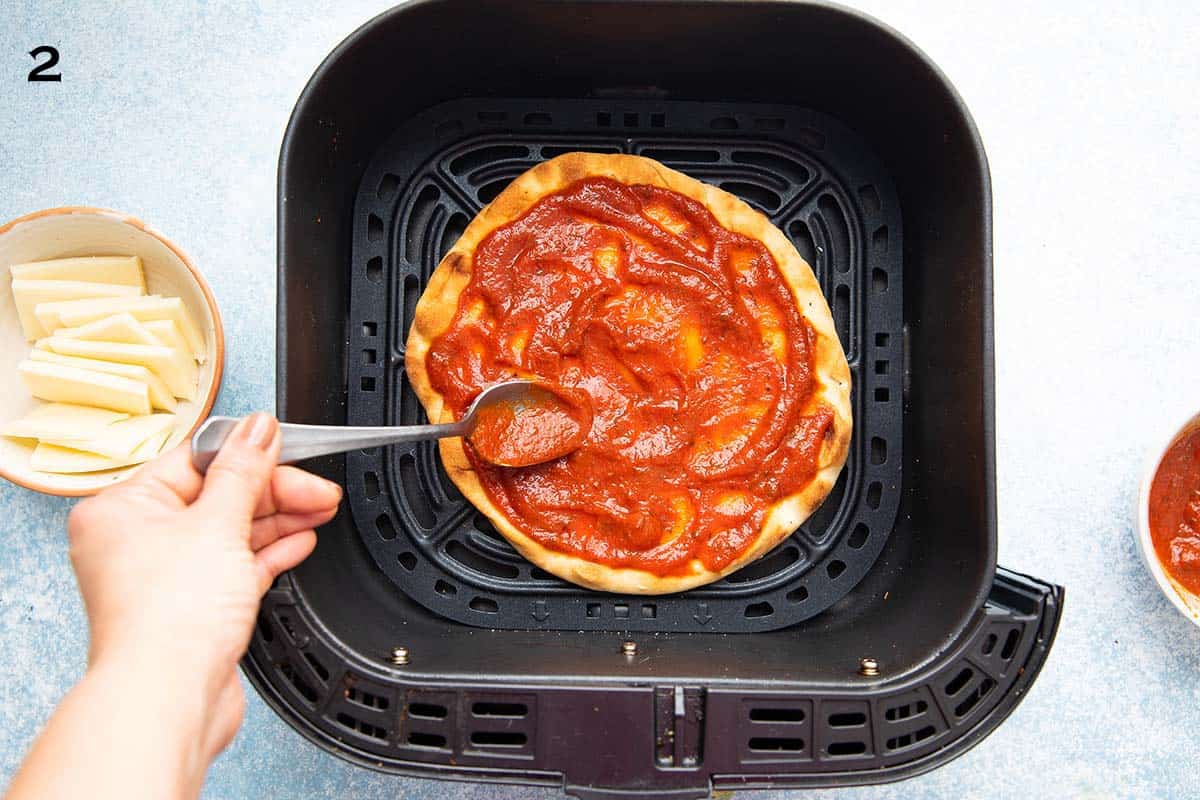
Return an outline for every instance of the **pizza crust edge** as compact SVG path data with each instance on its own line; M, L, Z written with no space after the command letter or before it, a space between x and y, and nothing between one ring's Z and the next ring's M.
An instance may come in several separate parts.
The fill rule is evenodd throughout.
M526 559L548 572L591 589L624 594L667 594L710 583L756 560L789 536L827 498L847 458L852 428L849 366L835 330L831 312L812 270L780 230L763 215L733 195L641 156L576 152L542 162L519 176L474 218L434 271L417 305L406 346L405 361L409 381L432 422L452 422L454 416L430 382L425 360L432 341L450 326L456 314L460 295L470 282L473 252L491 231L523 215L537 201L587 177L607 177L629 185L648 184L676 191L704 205L723 228L762 241L776 262L799 310L815 331L814 376L819 384L811 402L822 401L834 411L831 433L822 447L817 474L802 490L770 504L763 526L753 544L725 568L712 572L693 559L686 573L662 577L640 569L610 567L547 548L517 529L491 501L468 460L462 438L441 438L439 447L445 470L462 493Z

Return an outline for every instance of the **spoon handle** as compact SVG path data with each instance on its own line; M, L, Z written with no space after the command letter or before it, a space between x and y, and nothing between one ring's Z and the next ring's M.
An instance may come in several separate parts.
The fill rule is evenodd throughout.
M279 462L288 463L313 457L357 449L398 443L465 435L467 426L461 421L456 423L403 426L364 427L329 426L280 423L282 445ZM201 426L192 439L191 448L193 465L202 473L206 472L221 446L239 420L228 417L211 417Z

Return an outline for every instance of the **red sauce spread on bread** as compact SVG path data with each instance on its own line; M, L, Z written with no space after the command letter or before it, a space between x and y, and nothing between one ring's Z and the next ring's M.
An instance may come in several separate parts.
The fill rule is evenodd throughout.
M834 412L814 400L814 335L768 249L758 240L723 229L704 206L677 192L647 185L626 185L607 178L586 178L537 201L523 215L487 234L474 253L472 273L449 327L433 341L425 362L432 385L459 417L484 386L513 377L529 377L590 396L593 421L584 441L567 455L535 466L508 468L490 464L469 444L464 448L489 498L517 528L546 548L605 565L642 569L660 576L683 574L694 558L714 572L729 564L757 540L770 504L803 489L816 474L822 445L830 433Z
M1200 427L1196 427L1177 439L1163 457L1152 482L1149 500L1149 520L1151 535L1156 555L1163 568L1176 582L1195 595L1200 596Z

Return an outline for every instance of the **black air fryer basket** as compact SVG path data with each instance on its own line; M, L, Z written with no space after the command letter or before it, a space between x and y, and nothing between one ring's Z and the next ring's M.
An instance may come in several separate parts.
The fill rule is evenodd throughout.
M1061 611L1062 589L996 567L989 188L984 152L967 111L937 69L907 41L867 17L823 4L761 2L481 2L428 0L386 12L357 31L323 63L298 102L282 147L279 190L278 409L288 421L331 424L414 424L424 415L403 374L405 336L425 280L471 218L513 178L540 160L575 150L641 153L737 194L769 216L812 264L830 303L853 372L855 429L847 469L823 507L772 554L713 585L675 596L629 597L582 591L526 563L457 492L429 444L354 452L313 466L348 489L342 512L322 533L315 555L269 591L244 668L270 705L318 746L369 768L420 776L561 786L578 797L702 796L719 789L861 784L897 779L933 768L962 752L999 724L1025 693L1047 655Z

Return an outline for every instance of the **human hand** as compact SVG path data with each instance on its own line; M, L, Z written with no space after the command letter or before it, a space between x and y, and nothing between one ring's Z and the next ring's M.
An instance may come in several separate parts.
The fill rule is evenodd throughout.
M279 427L273 416L258 413L239 422L204 476L193 469L186 444L150 463L129 480L75 506L68 521L71 556L90 623L89 671L137 673L158 684L166 683L182 718L193 708L199 730L188 732L199 749L194 758L200 771L229 743L241 722L245 703L235 666L249 644L261 597L278 574L299 564L316 546L315 527L334 517L341 495L340 486L293 467L276 465L280 447Z

